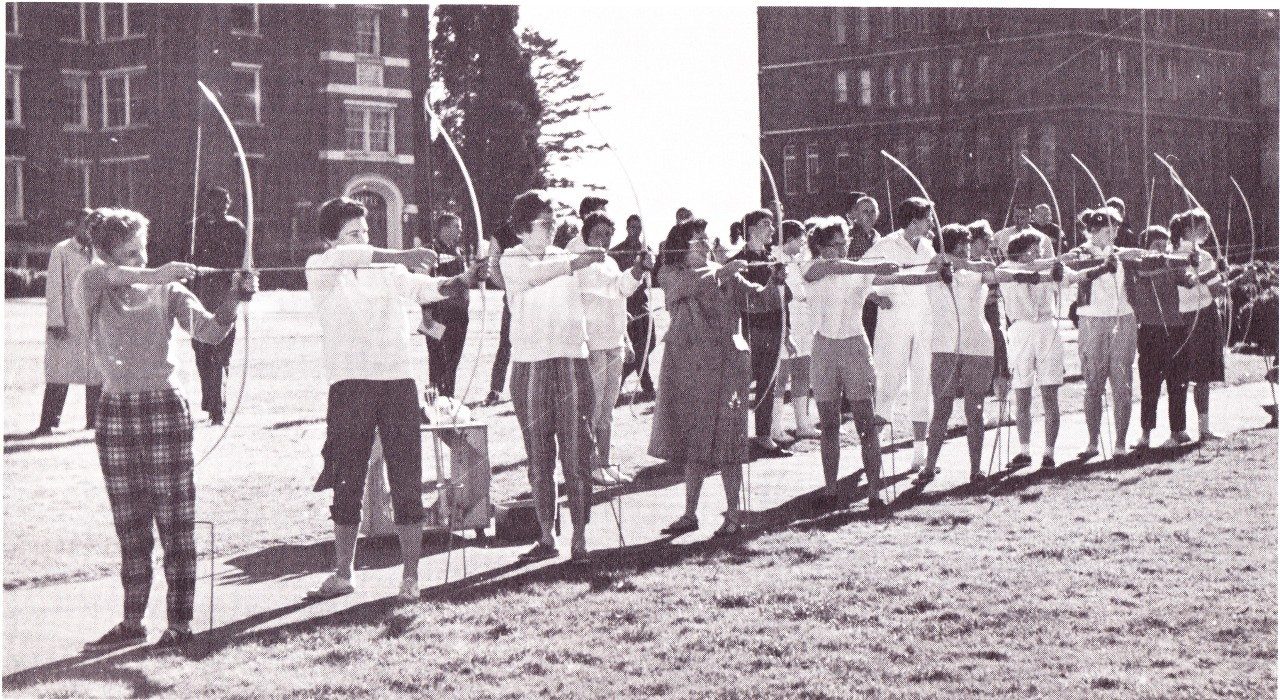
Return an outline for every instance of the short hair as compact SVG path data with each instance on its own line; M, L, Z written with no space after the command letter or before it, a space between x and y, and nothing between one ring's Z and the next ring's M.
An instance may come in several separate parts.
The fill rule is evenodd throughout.
M1152 240L1159 239L1164 239L1172 241L1172 236L1170 230L1164 226L1156 225L1151 225L1144 230L1142 236L1148 246Z
M451 222L456 222L461 229L462 224L462 220L460 216L454 213L445 213L438 216L435 220L435 230L437 234Z
M972 240L983 240L989 242L993 239L994 234L991 226L987 219L979 219L967 225Z
M204 198L209 198L215 195L228 199L231 198L229 190L220 186L213 185L205 188L202 194Z
M634 222L638 223L642 223L641 217L637 214L632 214L627 217L626 222L628 226Z
M676 210L676 217L678 221L686 220L692 218L692 214L691 210L687 208L682 206Z
M609 200L598 196L588 195L581 200L580 206L578 211L580 218L585 219L591 213L604 208L608 204Z
M1174 215L1171 219L1168 227L1171 235L1171 245L1179 246L1196 224L1208 224L1210 219L1206 211L1197 207Z
M1085 209L1078 217L1080 224L1084 226L1087 231L1096 231L1110 225L1119 225L1123 220L1122 216L1115 208L1108 206L1097 209Z
M848 223L842 218L837 216L821 218L815 221L815 227L809 237L809 245L811 253L816 257L820 256L822 248L832 245L838 234L848 235Z
M1012 208L1016 212L1027 211L1029 214L1032 209L1031 205L1027 204L1017 204Z
M344 196L333 198L321 204L317 218L317 229L320 236L323 240L336 240L343 226L349 221L361 218L367 215L368 211L366 207L358 201Z
M961 244L971 241L972 237L968 227L962 224L952 223L944 226L940 232L940 236L942 248L942 252L950 254L954 252Z
M512 202L510 210L510 216L513 233L528 233L531 229L532 223L542 213L554 212L553 202L551 198L544 190L528 190L515 197Z
M804 239L807 234L805 225L798 221L789 219L782 222L781 241L786 243L796 239Z
M662 266L671 265L682 268L690 247L690 242L694 235L699 234L705 231L707 224L705 220L698 218L690 218L678 224L671 229L661 248Z
M904 227L919 219L928 218L933 208L933 203L922 197L909 197L899 203L897 212L898 218Z
M83 225L95 211L93 208L87 207L81 207L77 213L75 219L77 225Z
M107 208L103 207L92 211L88 219L90 239L94 248L100 253L108 253L140 232L146 233L149 226L149 220L139 212L122 208Z
M745 235L744 232L743 222L740 220L736 220L731 223L729 229L729 240L730 244L736 244L742 241Z
M604 212L597 210L588 214L584 219L582 231L582 235L584 242L588 238L595 226L606 225L613 229L615 226L613 219Z
M860 191L850 191L843 197L844 211L847 212L853 209L863 198L868 197L867 193Z
M1027 231L1013 236L1009 241L1007 247L1007 257L1012 258L1018 257L1029 251L1038 249L1040 242L1039 238L1034 232Z
M1114 208L1123 216L1126 210L1125 202L1118 196L1109 197L1105 202L1106 206Z
M764 220L768 220L773 218L773 214L766 209L760 208L751 211L744 215L742 220L744 228L744 233Z
M1043 209L1050 212L1053 211L1048 203L1038 203L1033 207L1033 211Z

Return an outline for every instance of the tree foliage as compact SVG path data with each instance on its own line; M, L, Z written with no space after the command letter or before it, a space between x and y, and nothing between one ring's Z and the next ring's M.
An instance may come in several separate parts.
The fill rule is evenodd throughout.
M572 178L569 166L582 155L604 149L603 135L596 133L590 133L569 124L590 112L607 110L611 107L601 102L602 94L585 90L579 85L584 61L570 56L559 44L558 40L550 38L531 28L526 28L520 36L520 42L531 67L544 106L538 123L539 144L547 156L542 172L548 186L569 188L581 186L591 189L603 189L597 185L577 182Z

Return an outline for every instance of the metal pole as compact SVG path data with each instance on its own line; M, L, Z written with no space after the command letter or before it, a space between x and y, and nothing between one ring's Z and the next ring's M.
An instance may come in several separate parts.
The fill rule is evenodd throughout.
M1147 39L1145 17L1145 9L1140 11L1141 46L1142 94L1142 151L1143 183L1150 181L1149 166L1149 159L1146 154L1151 152L1149 145L1149 113L1148 68L1148 60Z

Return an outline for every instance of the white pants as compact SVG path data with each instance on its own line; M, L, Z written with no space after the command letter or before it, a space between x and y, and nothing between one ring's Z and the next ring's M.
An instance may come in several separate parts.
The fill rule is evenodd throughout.
M932 413L931 370L932 351L927 318L929 313L927 309L895 308L881 311L878 317L873 355L876 375L876 415L892 421L893 408L905 382L910 395L909 414L913 422L929 422Z
M592 381L595 391L595 404L592 415L593 431L596 441L596 450L594 468L605 468L609 466L612 414L620 392L624 350L620 347L615 349L590 351L588 360Z

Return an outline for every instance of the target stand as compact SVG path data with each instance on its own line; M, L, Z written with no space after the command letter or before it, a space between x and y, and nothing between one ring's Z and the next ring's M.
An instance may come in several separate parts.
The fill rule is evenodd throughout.
M491 465L489 459L486 424L474 422L443 425L421 425L424 465L424 492L429 495L434 491L435 501L424 507L422 530L445 532L447 540L445 582L449 580L454 533L471 530L482 536L492 522L495 512L491 499ZM381 440L376 438L372 452L365 487L360 534L368 538L396 534L385 462ZM467 576L466 547L462 549L463 576ZM434 474L430 474L430 465L434 465Z

